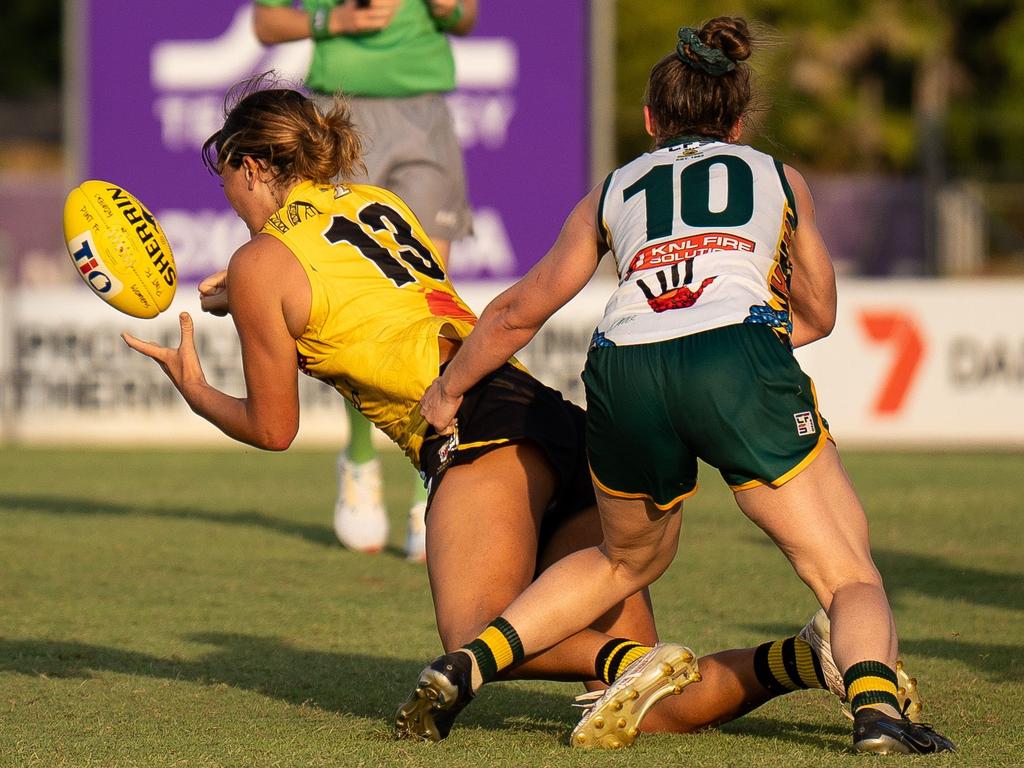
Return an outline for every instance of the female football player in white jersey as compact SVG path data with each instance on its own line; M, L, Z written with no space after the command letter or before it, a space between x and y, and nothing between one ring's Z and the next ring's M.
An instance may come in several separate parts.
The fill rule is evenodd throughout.
M247 394L239 399L212 388L205 379L193 341L193 320L182 313L180 347L169 349L125 335L126 343L159 363L194 411L235 439L267 450L287 449L299 426L298 371L326 380L401 446L431 485L427 540L429 573L439 633L446 651L469 641L542 570L564 554L599 543L601 536L583 450L583 413L511 360L465 394L458 435L436 435L420 415L417 401L475 324L475 318L455 292L431 243L405 203L387 190L367 185L330 183L339 173L346 177L360 160L360 142L341 104L324 114L297 90L265 87L260 81L244 84L222 127L206 144L203 157L220 178L228 200L253 235L232 257L228 270L201 284L204 310L233 316L241 347ZM689 695L663 702L645 725L649 729L691 731L733 718L784 692L827 685L842 697L841 683L830 680L826 629L820 623L804 631L818 650L795 638L703 657L699 664L705 681ZM506 646L504 652L522 662L507 676L614 682L633 659L644 655L658 640L647 595L641 589L552 649L523 660L519 649ZM446 736L459 709L471 695L467 678L455 688L442 691L446 706L416 694L399 710L397 735L436 739ZM691 655L679 645L667 645L673 668L672 689L697 676ZM630 731L656 700L659 683L622 712ZM792 671L770 675L766 659L778 656Z
M655 581L677 552L683 500L695 493L698 457L720 470L742 511L778 545L831 619L832 652L854 712L854 748L874 752L929 752L953 750L952 742L901 713L896 672L897 635L882 580L871 558L866 518L818 409L813 385L795 360L791 349L829 335L836 317L836 285L829 254L816 227L812 197L801 174L770 156L738 143L751 96L748 65L752 39L743 19L720 16L698 29L681 28L676 49L652 68L643 115L655 148L613 172L574 208L553 248L523 279L489 304L472 334L422 400L421 412L441 434L455 429L458 404L470 387L526 344L544 322L588 282L606 250L614 257L619 279L592 340L585 371L588 455L604 533L603 545L576 552L548 569L498 617L499 639L489 630L446 660L467 655L473 662L473 690L503 668L480 650L512 643L533 654L586 626L616 602ZM637 662L591 711L606 727L630 692L629 675L665 680L661 691L673 691L656 651Z

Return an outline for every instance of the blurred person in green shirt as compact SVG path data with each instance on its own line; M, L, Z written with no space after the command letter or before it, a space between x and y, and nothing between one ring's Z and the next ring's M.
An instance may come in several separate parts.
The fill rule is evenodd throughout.
M455 67L448 35L468 35L477 20L477 0L301 0L254 0L254 27L258 39L267 46L311 37L315 45L306 84L321 107L340 94L347 99L354 121L365 141L365 174L347 181L372 184L392 190L408 203L444 260L448 260L451 242L472 232L471 211L467 198L463 157L444 95L455 89ZM371 439L371 424L348 405L350 441L338 459L338 495L334 512L334 528L339 541L350 550L380 552L387 542L388 521L382 498L380 464ZM411 560L424 561L426 492L418 481L409 513L406 555Z

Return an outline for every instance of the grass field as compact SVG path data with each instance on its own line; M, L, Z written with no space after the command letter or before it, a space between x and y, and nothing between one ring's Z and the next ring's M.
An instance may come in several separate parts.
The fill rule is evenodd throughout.
M909 670L920 679L928 718L961 745L959 755L922 758L869 758L848 752L849 728L832 697L816 690L779 699L741 720L700 736L643 736L630 751L598 754L573 751L562 744L577 712L568 706L577 685L537 682L494 685L480 695L442 745L398 743L389 739L390 718L424 663L438 651L425 570L401 560L401 511L412 479L398 453L387 453L388 501L394 515L393 549L377 557L348 554L335 544L329 523L333 497L333 455L324 451L287 453L166 451L32 450L7 448L0 466L0 766L465 766L844 766L873 761L951 766L1016 766L1024 764L1024 536L1024 457L1020 454L850 454L846 461L871 515L876 559L888 583ZM811 599L773 547L738 513L716 476L704 469L703 489L688 507L681 556L653 590L662 636L684 641L700 652L759 643L797 630L813 609Z

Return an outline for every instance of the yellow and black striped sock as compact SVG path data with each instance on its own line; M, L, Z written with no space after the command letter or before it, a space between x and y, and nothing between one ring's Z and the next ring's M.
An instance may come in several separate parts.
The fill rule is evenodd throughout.
M609 640L602 648L597 655L595 662L596 677L608 685L614 683L621 673L629 664L647 654L653 648L637 642L621 638Z
M825 688L826 684L819 661L808 643L795 636L763 644L755 650L754 667L758 680L767 690L777 695L810 688Z
M854 664L845 672L843 678L851 709L854 714L863 707L877 707L881 705L889 705L899 711L900 707L897 697L897 678L895 672L882 662L866 660Z
M524 659L523 646L517 633L510 623L502 617L498 617L474 640L462 647L475 657L483 683L489 682L502 670Z

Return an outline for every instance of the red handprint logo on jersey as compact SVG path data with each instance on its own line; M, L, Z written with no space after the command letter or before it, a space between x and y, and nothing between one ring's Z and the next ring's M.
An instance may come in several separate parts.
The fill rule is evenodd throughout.
M705 289L715 280L717 276L712 276L704 279L697 290L691 290L687 284L679 285L679 266L675 265L668 272L671 276L671 281L666 276L666 271L659 271L656 275L662 292L656 295L641 279L636 282L647 299L648 304L654 312L659 313L670 310L692 307L698 300Z

